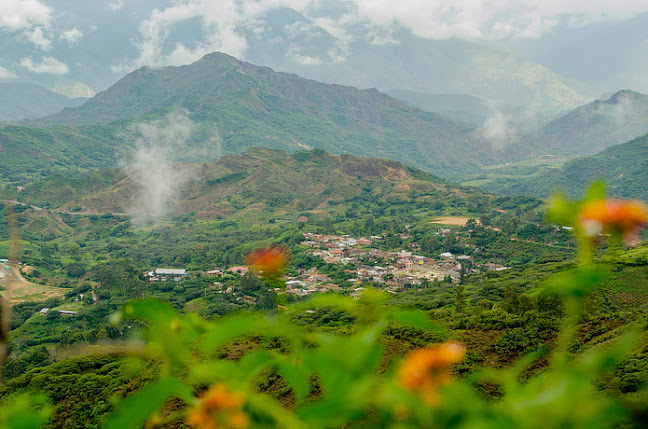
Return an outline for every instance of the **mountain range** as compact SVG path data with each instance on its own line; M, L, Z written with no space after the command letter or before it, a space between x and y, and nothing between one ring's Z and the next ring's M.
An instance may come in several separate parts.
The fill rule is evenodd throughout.
M171 15L174 7L166 2L112 2L108 5L85 1L71 8L70 1L52 0L56 25L37 26L32 29L0 32L0 66L7 76L36 83L69 96L90 96L109 87L125 73L144 65L157 66L190 64L208 52L221 50L253 63L333 84L341 84L384 91L399 89L432 94L467 94L490 101L529 106L541 117L551 116L578 106L592 99L594 94L579 90L569 81L545 67L507 49L495 49L486 45L457 39L438 40L422 38L404 28L382 31L366 22L343 22L354 6L351 2L323 1L309 16L287 7L273 7L233 28L232 43L219 39L204 41L206 28L196 19L169 23L169 28L157 28L166 24L155 21L168 7Z
M292 151L300 149L320 148L335 153L347 153L359 156L380 156L400 161L436 174L445 174L495 162L527 156L532 150L529 145L521 144L513 148L495 147L474 129L454 123L437 114L422 112L375 90L361 90L351 87L325 84L243 62L225 54L213 53L188 66L158 68L144 67L131 73L107 90L97 95L78 108L71 108L42 119L22 122L30 127L5 127L0 133L4 141L23 145L22 152L16 151L15 156L25 156L25 149L38 151L30 156L35 164L41 156L58 160L71 158L81 147L92 146L93 153L111 147L126 153L135 149L137 139L132 134L142 135L142 127L153 122L159 127L173 127L177 121L169 119L180 115L192 131L187 137L193 146L203 148L204 152L195 157L182 157L187 151L177 151L175 160L194 161L216 160L223 155L240 153L249 147L258 146ZM61 134L87 135L87 141L67 150L51 144L42 144L22 136L41 135L41 141L58 141ZM105 156L103 152L93 157L92 165L110 166L117 156ZM69 162L75 169L88 163L78 155L75 162ZM0 165L8 168L12 158L3 158Z

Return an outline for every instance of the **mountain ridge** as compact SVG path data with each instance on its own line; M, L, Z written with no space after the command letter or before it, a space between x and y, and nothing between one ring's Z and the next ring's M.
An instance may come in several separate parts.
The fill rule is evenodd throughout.
M97 95L76 109L69 109L37 121L23 122L33 126L73 126L118 128L124 124L163 118L171 111L185 111L192 121L206 128L201 138L212 151L220 150L222 155L238 153L253 145L292 151L307 148L320 148L333 153L347 153L359 156L380 156L403 162L436 174L440 174L527 155L533 149L527 144L498 149L471 128L454 123L437 114L420 111L374 89L361 90L347 86L326 84L290 74L276 72L267 67L254 65L221 53L213 53L190 65L177 67L153 68L149 67L138 69L107 90Z
M551 151L566 155L592 155L610 146L623 143L642 135L648 132L648 95L630 90L620 90L611 95L608 99L597 100L577 108L543 126L532 138Z
M453 195L462 200L471 195L485 195L480 191L451 184L422 171L391 160L347 155L332 155L320 149L290 153L278 150L254 147L239 155L229 155L212 164L174 164L173 169L181 179L165 201L165 210L177 215L195 213L198 218L228 218L246 216L251 212L278 213L284 215L306 213L328 213L336 211L339 203L357 198L398 201L415 193L446 198ZM150 183L141 176L147 172L131 167L96 172L79 179L52 177L31 185L18 195L20 202L62 212L139 214L146 213L145 207L136 202L145 200L151 189L141 184Z

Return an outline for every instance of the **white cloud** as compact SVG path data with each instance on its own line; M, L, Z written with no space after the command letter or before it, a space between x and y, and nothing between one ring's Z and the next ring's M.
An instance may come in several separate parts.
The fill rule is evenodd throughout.
M483 38L494 38L510 36L523 37L538 37L555 26L558 19L571 16L569 23L574 25L603 19L629 17L646 10L646 0L620 0L613 2L606 0L455 0L400 0L396 2L389 0L355 0L355 13L375 25L385 27L399 25L409 29L416 35L427 38L448 38L455 37L472 39Z
M5 68L1 66L0 67L0 79L13 79L17 77L18 76Z
M124 0L116 0L109 3L108 8L113 11L116 11L120 9L124 6Z
M27 39L34 44L44 51L49 51L51 48L51 40L45 35L43 27L39 26L33 29L33 30L25 32Z
M305 54L301 53L301 49L295 46L291 46L286 54L286 56L294 61L294 62L305 65L319 65L323 62L321 59Z
M60 36L60 38L68 43L68 44L73 45L79 42L83 36L83 33L79 30L77 28L73 28L73 29L66 31L62 32Z
M298 11L337 39L337 48L333 50L326 61L344 61L354 34L353 29L360 25L364 26L362 36L374 44L391 45L399 43L396 35L398 30L407 29L417 36L436 39L457 38L474 39L514 37L538 37L559 25L581 26L594 21L616 18L628 18L647 9L646 0L568 0L357 0L335 3L335 8L330 8L330 2L322 0L171 0L171 6L153 10L147 18L140 23L138 40L134 41L140 55L133 61L117 68L122 71L145 65L178 65L190 62L209 52L222 51L244 59L247 46L246 33L263 27L260 18L266 11L280 7L289 7ZM169 50L167 42L175 24L189 20L199 20L201 33L200 40L176 45ZM309 31L308 25L299 24L287 30ZM121 5L121 0L111 2L116 7Z
M23 58L20 63L22 67L33 73L43 74L64 75L70 73L67 65L50 56L42 59L43 60L39 63L34 62L31 58Z
M218 1L204 0L175 0L171 6L163 9L154 9L146 20L141 22L139 26L140 38L134 43L140 54L134 62L125 65L113 67L114 71L122 71L144 65L180 65L193 61L210 52L221 51L239 57L243 56L247 48L247 41L241 29L248 28L255 28L261 25L258 21L259 16L268 10L282 6L303 9L308 7L314 0L222 0ZM165 51L163 47L174 25L192 19L198 19L201 24L202 39L195 41L194 46L190 47L184 44L177 44L171 52Z
M11 30L17 30L30 28L36 25L47 25L52 17L53 10L49 7L37 0L2 0L0 3L0 28Z

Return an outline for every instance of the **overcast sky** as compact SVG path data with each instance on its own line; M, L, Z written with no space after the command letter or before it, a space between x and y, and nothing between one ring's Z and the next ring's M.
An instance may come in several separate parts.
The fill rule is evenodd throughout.
M25 57L20 63L21 67L36 72L65 73L67 68L49 53L55 43L74 46L101 23L87 22L87 28L64 25L66 15L81 12L65 9L62 5L78 4L87 10L90 4L107 14L132 13L137 5L138 33L131 38L140 55L127 64L116 64L116 69L127 69L146 64L186 64L207 53L217 50L244 57L247 41L241 29L261 29L263 24L258 18L265 12L276 7L290 7L310 18L339 39L349 38L348 27L359 23L374 28L389 42L390 31L395 28L406 28L419 37L439 39L457 37L475 41L510 37L523 38L537 38L560 26L584 26L590 23L631 17L648 10L647 0L383 0L356 0L343 2L347 7L345 13L334 18L323 16L322 8L331 1L323 0L170 0L164 1L117 0L0 0L0 31L19 33L42 53L40 58ZM188 20L200 21L201 39L188 44L177 44L171 50L162 48L173 26ZM11 72L0 68L0 76ZM142 12L145 4L155 5Z

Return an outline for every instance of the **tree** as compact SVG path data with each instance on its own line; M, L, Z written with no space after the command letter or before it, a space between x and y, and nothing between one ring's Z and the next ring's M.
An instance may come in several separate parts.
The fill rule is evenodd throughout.
M465 312L467 305L467 299L464 285L460 284L457 289L455 304L455 310L457 313L461 313Z

